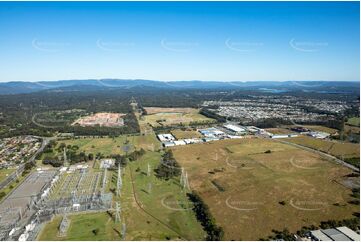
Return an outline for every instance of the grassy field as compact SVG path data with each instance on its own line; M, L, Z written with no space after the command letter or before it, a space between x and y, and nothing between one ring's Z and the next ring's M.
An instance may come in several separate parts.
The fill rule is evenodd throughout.
M323 126L317 125L304 125L303 127L310 129L313 131L325 132L328 133L333 134L335 133L339 131L336 129L331 128Z
M309 129L313 131L326 132L332 134L336 133L337 132L339 131L336 129L330 128L325 126L317 125L303 125L301 126ZM299 127L299 125L285 125L287 126L283 126L286 128Z
M242 139L240 140L227 140L204 144L181 146L172 148L177 161L188 171L191 188L199 193L202 198L209 207L218 224L225 230L225 240L257 240L261 238L265 238L271 234L273 229L280 230L287 228L294 233L303 226L314 224L318 225L320 221L331 219L342 219L352 217L352 212L358 212L360 206L349 204L351 191L342 184L345 175L351 173L348 169L323 159L316 154L270 140L260 139ZM271 153L264 153L269 149Z
M140 119L153 127L163 126L167 126L175 124L188 124L191 122L211 122L215 120L206 117L200 114L198 109L190 108L166 108L151 107L145 108L147 111L147 115L141 117Z
M266 131L271 133L274 134L287 134L296 133L288 129L282 128L268 128L264 130L266 130Z
M178 129L171 131L172 135L176 137L178 139L184 139L195 138L199 138L203 136L197 131L191 130L185 130L185 131Z
M183 239L200 240L204 239L204 233L193 212L185 192L180 188L178 179L166 181L156 178L153 170L158 166L161 158L161 151L147 149L146 154L139 160L128 163L127 167L123 168L122 176L123 184L122 192L120 197L116 197L114 193L113 201L120 201L122 209L120 226L125 222L126 228L126 240L165 240L169 239L176 240ZM68 234L63 238L57 237L61 217L55 217L53 221L47 224L39 236L39 240L120 240L119 234L119 230L115 228L114 221L105 213L96 213L92 214L71 215L72 225L79 224L78 228L83 231L77 231L75 227L70 227ZM137 148L151 146L154 140L159 144L154 135L136 136L129 138L129 142L133 144ZM99 139L89 140L83 143L79 142L71 144L78 144L81 150L91 146L91 144L96 144L88 152L100 152L104 153L103 146L97 144ZM106 191L110 191L116 188L117 171L109 171ZM66 196L61 190L63 182L69 174L65 174L61 179L57 188L54 189L55 197ZM151 167L151 175L147 175L148 163ZM95 236L92 230L98 228L100 232ZM91 169L91 172L99 172L99 169ZM94 179L83 178L88 182ZM135 196L137 197L138 204L136 203ZM88 189L80 187L80 190ZM118 143L122 141L117 139ZM150 189L149 184L152 184Z
M345 125L345 133L349 133L360 134L360 128L358 127L347 125Z
M120 232L121 230L121 226L118 222L117 225L112 218L105 212L99 213L90 213L74 214L67 217L70 219L70 226L65 237L58 237L58 229L62 219L62 216L56 216L52 221L45 225L42 231L38 236L38 240L45 241L59 241L67 240L76 241L83 240L87 241L114 240L121 240ZM97 234L94 233L93 230L98 230Z
M160 148L160 144L153 132L147 135L133 136L125 137L127 136L121 136L113 138L106 137L102 138L83 138L62 140L58 142L58 146L59 144L64 143L67 145L77 145L79 148L79 152L91 153L95 154L99 152L106 156L114 154L125 154L123 147L125 144L125 142L127 139L131 147L130 152L135 149L156 150Z
M349 143L343 143L335 141L324 140L320 139L316 139L311 137L303 136L287 139L288 142L292 142L298 144L318 150L328 153L337 157L344 158L360 157L360 148L359 144Z
M139 160L128 164L123 175L124 184L121 198L123 215L127 228L126 240L165 240L169 239L174 240L184 239L193 240L200 240L204 238L204 233L201 226L197 221L186 196L179 185L178 179L166 181L156 178L153 171L159 163L160 159L160 152L147 152L146 155ZM135 201L132 184L131 182L133 176L136 197L143 209L152 215L148 214L139 207ZM151 173L148 177L148 163L151 167Z
M0 182L7 178L7 176L15 171L17 169L0 169Z
M347 122L349 124L355 126L360 126L360 118L358 117L351 117L353 118L349 118Z
M79 152L91 153L95 154L99 152L100 152L105 155L118 154L123 154L124 152L122 148L126 140L126 136L119 136L121 137L111 138L106 137L104 138L80 138L64 140L59 141L58 144L65 143L66 145L70 145L74 146L75 145L79 147Z

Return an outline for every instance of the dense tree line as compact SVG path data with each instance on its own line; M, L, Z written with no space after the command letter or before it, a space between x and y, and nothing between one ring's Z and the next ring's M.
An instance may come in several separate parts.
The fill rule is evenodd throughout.
M221 123L226 122L226 118L219 115L206 108L202 108L200 111L200 115L201 114L209 118L215 119L216 120Z
M215 241L217 241L222 240L224 233L223 229L219 226L216 224L215 220L211 214L208 205L204 203L204 202L201 198L197 193L193 191L192 193L187 193L187 195L189 199L193 204L193 211L195 212L197 220L200 222L207 234L207 236L206 240Z
M125 167L129 161L130 162L135 161L141 158L146 152L142 147L140 150L136 150L125 155L121 155L119 154L110 156L110 158L116 159L115 160L115 166L117 167L119 163L121 167Z
M178 163L174 157L172 151L173 150L166 150L166 151L162 156L161 162L155 170L156 177L167 180L171 178L179 176L181 172L181 169Z
M275 128L279 126L280 125L286 125L293 124L288 120L287 120L279 118L269 118L267 119L263 119L259 120L249 123L250 124L256 126L260 128Z

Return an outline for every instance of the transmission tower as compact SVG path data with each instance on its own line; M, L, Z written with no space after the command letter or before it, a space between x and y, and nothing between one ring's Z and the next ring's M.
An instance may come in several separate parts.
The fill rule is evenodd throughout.
M148 169L147 173L148 177L151 176L151 167L149 163L148 164Z
M148 193L151 193L152 189L152 184L150 181L148 184Z
M189 190L190 190L188 179L188 174L186 171L185 175L184 188L184 189Z
M76 198L76 191L72 191L71 194L72 194L72 198L73 204L77 203Z
M66 151L66 147L64 147L63 153L64 165L67 165L67 158Z
M121 232L122 236L122 240L125 240L126 232L126 225L124 222L122 225L122 234Z
M102 187L102 194L104 194L106 185L107 174L107 170L105 167L104 172L103 180Z
M185 171L183 167L182 166L182 170L180 179L180 183L183 189L185 190L189 190L190 188L189 189L188 175L186 171Z
M117 189L116 193L118 197L120 194L121 189L122 185L121 171L120 164L118 164L118 169L117 184Z
M181 186L183 186L184 178L184 169L182 166L181 170L181 174L180 181Z
M115 215L115 222L120 222L120 214L121 210L119 202L116 202Z

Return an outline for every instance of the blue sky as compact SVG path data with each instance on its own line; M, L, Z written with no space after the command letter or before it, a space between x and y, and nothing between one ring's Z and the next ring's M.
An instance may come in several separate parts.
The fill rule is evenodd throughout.
M10 2L0 2L0 81L31 81L100 78L148 79L157 80L195 80L246 81L269 80L273 81L302 80L359 81L360 63L360 49L359 2L192 2Z

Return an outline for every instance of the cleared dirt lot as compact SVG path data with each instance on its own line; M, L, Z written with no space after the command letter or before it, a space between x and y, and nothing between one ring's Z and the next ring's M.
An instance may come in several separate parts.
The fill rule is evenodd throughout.
M178 112L185 113L191 113L198 109L190 108L172 108L154 107L146 107L145 109L148 115L154 114L157 113L165 112L166 113Z
M107 127L115 127L124 126L124 121L122 117L126 115L125 114L119 113L98 113L88 116L82 117L73 122L72 125L89 126L95 126L97 125Z
M188 124L191 122L210 122L215 121L200 114L198 109L190 108L172 108L150 107L146 107L147 115L141 117L140 119L153 127L166 126L177 124Z
M243 139L239 140L227 140L206 144L198 144L172 148L177 161L188 171L191 188L197 191L208 205L218 224L224 228L226 240L257 240L261 238L265 238L272 233L272 229L281 230L288 228L291 232L295 232L303 226L313 224L317 225L322 221L330 219L342 219L352 217L352 213L358 211L359 206L347 203L351 200L351 190L339 184L350 171L343 167L325 160L314 154L291 146L264 139ZM272 153L265 153L268 149Z

